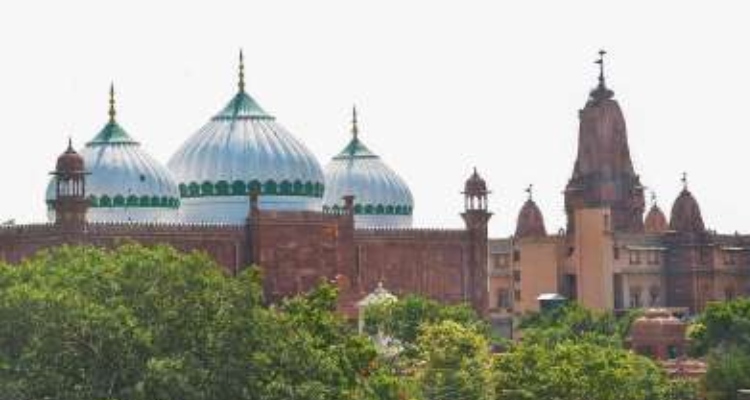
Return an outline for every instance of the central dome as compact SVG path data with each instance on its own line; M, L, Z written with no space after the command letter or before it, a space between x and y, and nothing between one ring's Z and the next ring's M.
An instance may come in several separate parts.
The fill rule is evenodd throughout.
M205 222L244 223L248 215L249 205L248 194L255 191L260 194L259 208L269 210L297 210L320 211L324 185L324 177L319 163L310 151L270 115L263 110L244 90L243 68L241 57L239 91L229 103L193 136L185 142L169 161L168 166L178 180L181 200L180 217L184 222Z

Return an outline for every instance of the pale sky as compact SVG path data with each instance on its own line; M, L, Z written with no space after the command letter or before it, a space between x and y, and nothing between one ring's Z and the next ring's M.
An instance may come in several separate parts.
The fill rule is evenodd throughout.
M699 201L707 226L722 232L750 232L750 186L745 182L750 165L750 100L750 28L747 2L635 1L365 1L349 0L283 1L36 1L0 2L0 125L3 141L0 174L5 183L0 202L0 220L45 221L44 193L49 175L70 134L79 148L106 123L108 85L116 82L119 122L147 151L163 162L235 94L238 48L245 48L248 93L314 152L322 166L349 141L350 106L356 102L360 116L360 138L406 180L415 196L415 224L420 227L461 227L462 184L475 165L493 189L491 236L510 235L530 182L550 232L564 226L562 191L572 170L577 140L577 114L596 82L596 50L608 49L608 81L625 112L633 161L643 183L656 192L667 214L680 188L680 173L688 171L690 188Z

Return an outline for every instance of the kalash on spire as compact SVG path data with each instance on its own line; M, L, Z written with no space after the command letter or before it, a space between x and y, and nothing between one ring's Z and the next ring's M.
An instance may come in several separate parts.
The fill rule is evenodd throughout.
M598 84L591 92L585 106L579 113L579 132L578 151L572 175L565 189L565 202L569 233L575 230L575 210L583 208L598 207L609 207L611 211L611 230L621 232L643 232L644 194L644 189L633 167L628 146L626 124L618 102L614 98L614 92L606 86L604 50L601 50L595 63L599 65L599 75Z

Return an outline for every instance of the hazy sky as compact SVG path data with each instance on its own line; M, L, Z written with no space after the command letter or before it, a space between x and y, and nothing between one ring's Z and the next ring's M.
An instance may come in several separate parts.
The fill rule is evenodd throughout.
M686 170L708 226L723 232L750 231L750 188L746 177L750 164L750 100L750 27L746 2L634 1L326 1L69 1L0 2L0 128L3 140L0 174L5 184L0 203L0 218L24 222L45 220L44 192L49 173L70 134L78 147L94 136L106 121L108 85L113 79L118 91L118 120L153 156L165 163L173 152L227 102L236 90L237 49L245 48L248 92L325 163L347 143L351 104L360 108L360 137L409 183L416 201L415 218L417 226L461 227L462 186L472 167L477 167L493 189L491 235L508 235L514 228L517 211L525 199L524 188L532 182L550 232L564 225L562 191L572 170L577 140L577 115L596 79L595 53L601 46L608 50L608 80L625 112L633 161L643 183L657 192L660 205L668 213L680 187L680 173Z

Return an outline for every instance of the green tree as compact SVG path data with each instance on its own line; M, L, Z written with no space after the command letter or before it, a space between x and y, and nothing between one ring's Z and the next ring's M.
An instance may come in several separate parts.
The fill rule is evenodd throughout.
M63 247L42 253L18 266L0 266L0 391L0 397L17 400L34 399L88 400L113 399L125 400L294 399L356 399L364 396L368 369L375 357L374 348L368 340L355 334L334 310L336 291L325 285L308 295L288 300L279 306L268 307L263 303L260 277L255 269L248 269L236 277L226 275L216 263L203 254L182 254L168 247L147 248L136 245L126 245L113 250L84 247Z
M746 349L750 353L750 298L740 298L733 301L710 303L690 329L690 334L693 346L691 350L694 355L701 356L716 348L738 346Z
M583 340L609 346L621 347L625 338L634 319L638 316L637 312L631 312L620 317L616 317L610 312L599 313L585 308L577 303L572 303L561 308L526 315L518 327L524 331L524 341L555 343L571 340Z
M494 366L496 399L504 400L535 399L577 400L584 399L609 400L640 400L663 399L668 391L668 382L662 370L650 360L625 350L589 342L579 342L566 341L547 345L536 343L524 343L517 346L507 353L498 355Z
M714 400L734 400L738 399L738 390L750 388L750 353L747 349L734 346L728 347L724 346L711 352L708 358L708 369L704 379L704 383L708 399Z
M397 301L369 307L366 311L366 325L369 333L374 334L379 329L383 329L384 333L398 340L409 349L414 349L418 337L423 326L438 323L444 321L453 321L464 326L469 327L485 336L489 336L489 325L479 317L473 309L467 304L443 304L431 299L416 295L409 295Z
M477 400L490 398L491 393L489 344L484 336L478 334L475 330L450 320L446 320L435 324L424 326L418 338L418 344L423 363L423 368L419 375L419 379L424 397L431 400L455 399L468 400Z

